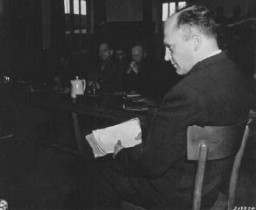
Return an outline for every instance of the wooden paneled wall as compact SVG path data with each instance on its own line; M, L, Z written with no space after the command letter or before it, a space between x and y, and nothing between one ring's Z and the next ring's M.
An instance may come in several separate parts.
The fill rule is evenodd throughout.
M233 15L233 11L236 6L240 6L241 8L241 15L243 16L247 16L248 12L253 8L255 8L256 4L256 1L254 0L213 0L197 0L197 3L201 4L206 6L213 11L217 11L216 10L217 7L222 6L224 9L224 13L227 17L231 17Z
M70 46L65 45L65 25L64 4L64 0L0 0L0 42L1 46L0 53L2 60L0 63L0 72L10 72L15 76L33 80L35 76L42 78L46 75L51 77L59 66L60 60L66 50L72 51L73 39ZM141 0L142 6L141 14L138 14L138 21L134 21L129 18L130 13L124 17L123 21L114 21L114 19L109 19L109 12L107 9L106 1L113 2L117 0L87 0L88 4L88 34L83 37L80 50L92 51L96 52L98 43L102 40L109 40L115 43L118 47L123 45L127 50L136 42L141 42L156 51L161 48L162 38L162 31L161 8L162 1L158 0ZM189 0L189 2L194 2L203 4L215 11L218 6L223 6L226 14L230 16L235 6L240 5L242 9L242 15L248 14L251 8L255 8L256 4L256 0ZM130 8L139 3L135 0L129 0ZM42 77L37 73L41 72Z

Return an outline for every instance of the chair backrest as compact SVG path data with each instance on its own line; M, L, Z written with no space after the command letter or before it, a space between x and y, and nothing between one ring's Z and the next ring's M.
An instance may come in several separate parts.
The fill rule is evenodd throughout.
M246 145L249 135L249 122L246 126L245 130L241 144L240 148L237 154L236 154L232 170L230 179L229 188L228 208L228 210L233 210L234 208L236 191L237 183L239 172L240 167L242 159Z
M201 206L201 195L203 182L206 163L207 160L212 160L221 159L237 154L234 163L235 168L233 167L232 173L230 181L230 190L229 194L232 195L230 199L229 205L234 205L234 201L237 178L241 160L243 153L244 147L246 143L248 135L248 126L246 126L246 122L234 125L228 126L210 126L200 127L195 125L193 126L189 126L187 132L187 152L188 160L196 160L198 161L193 198L193 210L199 210Z

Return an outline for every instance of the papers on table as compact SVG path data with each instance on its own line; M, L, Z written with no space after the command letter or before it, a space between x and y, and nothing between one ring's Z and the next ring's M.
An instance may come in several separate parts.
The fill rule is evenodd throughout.
M143 111L148 111L149 109L149 107L141 106L127 106L123 109L129 111L138 111L136 112Z
M128 99L129 98L140 97L142 95L138 93L130 93L126 95Z
M132 147L136 145L141 143L141 139L137 139L136 137L137 137L141 134L140 122L138 118L135 118L130 120L117 125L116 125L102 129L93 130L92 133L86 136L86 139L90 145L96 158L99 157L103 156L109 153L113 153L114 151L114 147L119 139L124 147Z

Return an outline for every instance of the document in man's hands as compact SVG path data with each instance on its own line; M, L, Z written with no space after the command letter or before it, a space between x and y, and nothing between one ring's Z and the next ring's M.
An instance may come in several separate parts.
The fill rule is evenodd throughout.
M92 133L86 136L86 139L90 145L93 151L95 158L103 156L109 153L113 153L114 151L114 147L119 139L124 147L132 147L136 145L141 143L141 138L137 137L140 136L141 132L140 122L138 118L134 118L132 119L116 125L101 129L93 130Z

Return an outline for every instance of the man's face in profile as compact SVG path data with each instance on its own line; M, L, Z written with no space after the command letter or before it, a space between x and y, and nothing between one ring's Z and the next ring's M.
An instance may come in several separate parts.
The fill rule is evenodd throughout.
M112 54L112 50L110 50L109 45L106 43L104 43L100 45L99 48L99 56L102 61L107 61L109 58L110 60L110 58Z
M193 66L192 61L193 63L193 48L194 48L192 39L185 39L185 31L181 28L177 28L176 25L176 16L174 16L165 23L164 34L164 43L166 47L165 60L167 61L171 61L172 65L175 67L177 75L184 75L188 73L191 69Z

